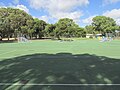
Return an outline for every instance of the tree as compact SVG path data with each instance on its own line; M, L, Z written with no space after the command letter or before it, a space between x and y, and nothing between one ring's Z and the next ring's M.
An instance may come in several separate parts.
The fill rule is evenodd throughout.
M31 40L33 36L34 31L35 33L34 26L34 20L33 19L29 19L26 21L27 27L27 31L26 29L27 33L27 34L30 38Z
M37 37L42 38L44 35L44 31L47 24L45 21L37 19L36 17L34 20L34 28L36 36L37 39Z
M68 35L69 35L69 29L70 29L69 27L72 25L72 23L74 23L72 19L69 19L69 18L63 18L63 19L61 19L55 24L56 25L56 28L55 28L55 35L58 39L60 39L60 36L69 37ZM68 28L69 28L69 29Z
M47 24L44 31L44 36L49 37L54 37L54 31L56 27L54 24Z
M0 17L0 42L2 40L4 31L3 19L4 18Z
M90 34L94 34L95 32L94 27L92 25L88 25L84 27L86 28L85 29L86 33Z
M72 19L66 18L62 18L64 19L60 19L55 25L56 25L55 31L55 35L59 40L61 36L62 37L74 37L81 35L81 33L80 35L81 29L83 32L83 28L82 30L76 23L75 25L75 23ZM79 31L79 35L78 35L77 31Z
M1 26L0 26L2 29L0 31L2 35L0 36L5 37L7 36L9 41L9 38L14 36L16 38L18 32L21 34L23 34L23 32L26 32L22 30L21 27L24 28L22 27L26 26L30 27L28 26L26 21L29 20L33 19L32 16L28 15L27 13L22 10L10 8L0 8L0 14Z
M115 20L109 17L103 16L97 16L93 18L92 26L93 26L96 31L99 31L99 33L110 33L115 31L116 29L116 22L114 21Z
M75 33L75 37L85 37L86 35L85 29L80 27L76 28L75 32L73 33Z

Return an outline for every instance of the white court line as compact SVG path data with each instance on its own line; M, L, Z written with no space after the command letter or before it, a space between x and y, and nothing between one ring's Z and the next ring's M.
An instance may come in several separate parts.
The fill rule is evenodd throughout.
M15 50L7 52L0 54L1 55L2 55L10 53L17 51Z
M24 84L20 83L22 84L16 83L0 83L0 85L9 85L18 86L22 85L33 86L120 86L120 84L34 84L32 83L28 84Z

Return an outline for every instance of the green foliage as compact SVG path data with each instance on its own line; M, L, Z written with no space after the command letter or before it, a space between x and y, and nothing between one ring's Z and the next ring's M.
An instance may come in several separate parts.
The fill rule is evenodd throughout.
M86 33L91 34L95 33L94 27L91 25L87 25L86 27L85 25L85 29Z
M84 28L79 27L77 28L76 29L74 32L75 37L85 37L86 36L86 32L85 32Z
M34 20L34 28L36 36L37 39L37 36L40 38L44 36L44 31L47 24L45 21L37 19L36 17Z
M62 18L64 19L60 19L55 25L56 25L55 32L55 34L58 38L63 37L78 37L82 36L82 35L84 31L84 29L79 27L72 19L66 18Z
M104 32L105 33L114 32L116 29L116 22L114 21L115 20L109 17L103 16L97 16L93 18L93 22L92 25L96 31L99 31L100 33Z
M46 37L53 37L54 35L55 30L56 26L53 24L47 24L45 28L45 29L44 33Z
M7 35L9 41L9 37L16 36L16 29L19 33L23 34L26 33L27 28L31 25L27 24L28 19L29 20L32 20L32 16L28 15L27 13L23 11L18 9L8 8L0 8L0 17L2 30L1 28L0 31L3 37L6 37Z

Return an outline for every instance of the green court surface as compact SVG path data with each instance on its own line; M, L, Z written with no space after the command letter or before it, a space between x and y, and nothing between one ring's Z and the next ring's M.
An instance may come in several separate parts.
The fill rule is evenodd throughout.
M39 40L39 41L35 40L37 41L33 41L26 43L0 43L0 90L118 90L120 87L120 41L118 40L109 41L105 42L100 42L97 40L84 40L64 41ZM48 84L53 84L51 85L46 85Z
M50 54L63 53L80 54L94 54L99 56L103 56L115 58L120 58L120 41L118 40L116 40L111 42L107 41L109 42L100 42L96 40L78 40L70 42L68 41L62 41L64 42L56 41L52 41L48 40L50 41L32 41L28 43L1 43L0 46L0 59L3 58L10 58L20 56L32 54L38 54L45 53Z

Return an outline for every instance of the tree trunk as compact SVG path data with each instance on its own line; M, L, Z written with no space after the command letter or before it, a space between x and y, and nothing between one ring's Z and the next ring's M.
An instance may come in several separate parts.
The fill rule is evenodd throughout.
M8 42L10 40L10 36L8 34Z
M33 34L31 32L31 39L33 39Z
M17 35L18 34L14 33L14 39L17 40Z
M108 38L108 33L106 33L106 37Z
M2 41L2 36L0 36L0 41Z
M58 37L57 35L58 40L61 40L59 35Z
M35 34L35 39L37 39L37 34Z
M30 39L32 39L32 34L30 32L29 37L30 35Z

